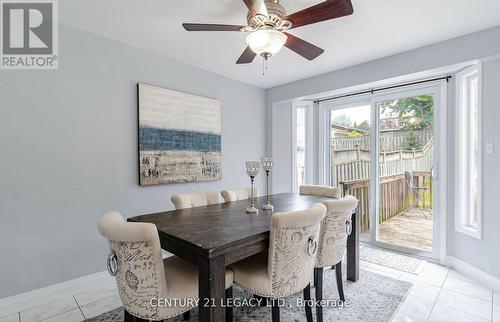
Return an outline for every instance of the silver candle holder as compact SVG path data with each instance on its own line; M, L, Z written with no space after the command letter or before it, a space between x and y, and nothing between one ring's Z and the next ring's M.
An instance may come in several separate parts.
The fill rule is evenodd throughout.
M269 175L273 168L273 159L269 157L264 157L262 158L261 159L261 165L262 169L266 172L266 203L267 204L263 205L262 209L271 211L275 208L271 204L269 198Z
M251 189L250 206L246 209L246 213L253 214L258 213L258 209L255 207L254 200L254 182L255 178L259 172L260 166L260 162L256 161L247 161L245 162L246 166L246 171L249 176L250 176L251 182Z

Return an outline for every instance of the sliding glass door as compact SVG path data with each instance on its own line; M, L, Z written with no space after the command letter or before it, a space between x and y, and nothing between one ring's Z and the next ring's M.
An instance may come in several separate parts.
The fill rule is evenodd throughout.
M435 215L437 207L437 191L435 181L437 158L437 139L434 135L440 100L440 86L434 84L420 87L351 98L347 101L334 100L329 102L322 103L321 109L326 120L328 141L325 145L328 151L325 162L325 183L342 188L344 194L354 195L359 201L358 215L362 239L377 246L438 259L439 237L439 218Z
M434 166L434 150L435 98L432 90L402 92L382 97L376 98L374 105L378 120L378 145L377 149L378 159L378 222L375 236L377 241L398 248L410 249L418 253L427 253L432 254L434 250L434 214L433 181L432 174Z

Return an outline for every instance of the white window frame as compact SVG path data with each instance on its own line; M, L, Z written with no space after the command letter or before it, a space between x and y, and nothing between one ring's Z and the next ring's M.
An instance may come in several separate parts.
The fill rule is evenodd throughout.
M305 101L294 101L292 104L292 145L292 163L291 167L292 171L292 182L291 193L298 193L297 172L297 160L296 156L297 142L297 109L304 108L305 112L305 173L304 184L313 184L313 160L313 134L314 136L313 127L313 102Z
M478 239L482 239L482 174L482 114L482 69L480 63L457 73L456 78L455 143L455 217L455 230L462 233ZM478 156L477 209L477 227L470 225L469 220L471 213L471 186L470 184L471 172L470 166L471 154L470 130L471 126L470 109L466 97L468 89L465 83L467 79L476 75L478 78Z

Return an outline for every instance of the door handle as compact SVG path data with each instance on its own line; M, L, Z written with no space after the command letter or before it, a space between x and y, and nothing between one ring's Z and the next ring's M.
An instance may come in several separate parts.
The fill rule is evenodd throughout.
M438 168L439 167L435 166L431 168L431 177L433 181L437 181L439 178L439 173Z

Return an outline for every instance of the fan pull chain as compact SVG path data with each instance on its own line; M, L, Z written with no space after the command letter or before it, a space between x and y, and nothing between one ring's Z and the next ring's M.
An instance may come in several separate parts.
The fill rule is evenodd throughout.
M268 61L267 59L263 59L262 75L265 75L265 73L268 69Z

